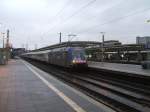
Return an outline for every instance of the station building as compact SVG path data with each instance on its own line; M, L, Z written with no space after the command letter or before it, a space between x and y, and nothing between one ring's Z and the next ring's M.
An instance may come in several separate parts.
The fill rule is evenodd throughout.
M140 36L136 37L136 44L144 44L146 46L144 47L150 49L150 36L138 37Z

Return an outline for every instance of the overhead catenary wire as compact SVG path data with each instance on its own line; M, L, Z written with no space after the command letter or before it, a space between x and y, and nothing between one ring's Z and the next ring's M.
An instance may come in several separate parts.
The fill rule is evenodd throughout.
M59 17L66 8L67 6L68 8L68 6L71 2L71 0L67 0L67 1L64 5L57 13L54 17L55 18Z
M134 16L138 14L143 12L148 11L150 10L150 6L149 8L146 8L142 10L134 12L130 14L120 17L113 19L103 23L90 27L85 30L81 32L79 32L80 34L90 30L93 28L101 26L108 24L111 24L115 22L118 22L129 17Z
M68 21L73 17L77 15L77 14L81 12L81 10L85 9L86 8L95 2L97 1L95 0L93 0L89 2L76 11L71 15L64 21L63 20L63 24Z
M87 31L92 29L93 28L94 28L108 24L113 24L111 23L117 22L124 19L135 15L141 13L150 9L150 8L147 8L143 10L139 10L134 12L130 14L128 14L124 16L120 17L107 21L103 23L101 23L97 25L90 27L78 33L83 33ZM61 25L68 21L73 17L80 13L82 8L84 8L84 9L96 1L97 0L93 0L87 3L87 4L80 8L66 19L64 20L66 21L62 22L62 24ZM55 26L51 29L55 29L53 28L57 26ZM51 31L50 28L49 31Z
M97 0L92 0L86 4L73 13L68 17L67 16L67 20L66 18L62 23L61 21L62 25L61 23L62 26L64 24L68 21L73 17L80 13L81 11L89 6L95 2ZM56 26L55 24L53 27L49 29L49 31L54 29Z
M76 15L81 12L81 10L85 9L86 8L95 2L97 0L92 0L86 4L80 8L78 8L80 9L75 12L64 21L63 24ZM67 2L61 10L57 13L55 17L60 15L66 7L70 2L70 0L67 1ZM43 39L44 35L48 33L48 32L53 30L56 26L56 25L52 27L48 30L48 31L42 34L41 38Z
M95 15L91 17L90 15L90 18L87 19L86 22L89 21L91 21L91 19L97 19L97 15ZM86 21L81 21L77 24L75 25L78 26L84 23ZM118 3L117 2L117 7L119 5L123 2L124 2L126 1L122 0ZM99 15L105 13L105 11L102 11L101 13L101 11L97 14ZM109 10L115 7L116 7L116 5L111 6L113 7L109 7Z
M126 1L122 0L118 2L117 5L117 7L120 3L124 2ZM91 3L92 3L96 2L94 0L90 2L85 6L85 7ZM116 7L116 5L113 5L113 6L109 8L109 10L115 7ZM93 16L95 17L90 17L92 20L94 18L95 19L97 15ZM84 23L82 22L81 22L77 25L75 26L78 26L80 25ZM106 12L104 11L102 12L98 13L100 14ZM90 21L90 19L89 19L85 21ZM74 17L72 16L74 15L70 16L71 17ZM65 22L62 23L65 24ZM80 12L81 12L81 11L80 10ZM70 18L70 19L71 19L72 18Z
M68 19L64 19L66 20L62 22L61 25L65 24L67 22L73 18L75 16L80 13L81 13L81 11L91 5L95 2L96 2L96 0L92 0L90 1L86 4L80 8L71 15L68 17L66 18ZM57 25L55 25L48 30L48 31L52 31L56 26L57 28ZM64 7L61 9L64 10L66 8ZM61 12L63 11L61 11L59 12L58 12L57 16L60 12ZM125 0L120 0L122 1L120 3L123 1ZM113 8L115 6L110 7ZM67 2L67 4L68 4L68 3ZM65 4L65 6L66 6L66 5ZM102 11L102 13L103 13L103 12ZM48 32L47 31L47 33L48 33Z
M57 13L53 18L58 18L66 8L71 2L71 0L67 0L67 1L63 6ZM43 38L43 35L49 32L49 30L48 30L47 32L43 33L44 34L40 37ZM52 26L51 28L53 28Z

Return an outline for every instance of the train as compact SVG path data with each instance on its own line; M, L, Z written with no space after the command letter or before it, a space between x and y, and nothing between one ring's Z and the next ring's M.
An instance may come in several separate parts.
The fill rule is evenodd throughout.
M47 50L38 51L34 51L22 54L21 57L35 60L40 61L54 65L56 65L68 68L77 68L88 67L87 60L86 61L86 56L84 48L80 47L61 47L63 48L58 48Z

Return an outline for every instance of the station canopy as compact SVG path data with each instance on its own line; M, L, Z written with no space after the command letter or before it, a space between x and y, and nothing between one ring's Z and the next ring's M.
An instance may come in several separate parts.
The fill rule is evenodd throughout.
M89 47L100 46L101 44L101 42L93 41L67 41L69 42L64 42L57 44L52 45L38 49L32 51L36 51L34 52L39 51L48 50L57 48L68 47L85 47L83 48Z

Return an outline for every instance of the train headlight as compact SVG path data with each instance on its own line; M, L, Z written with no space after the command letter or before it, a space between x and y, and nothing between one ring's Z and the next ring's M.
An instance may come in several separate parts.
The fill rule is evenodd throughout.
M74 60L71 62L76 63L76 61Z

